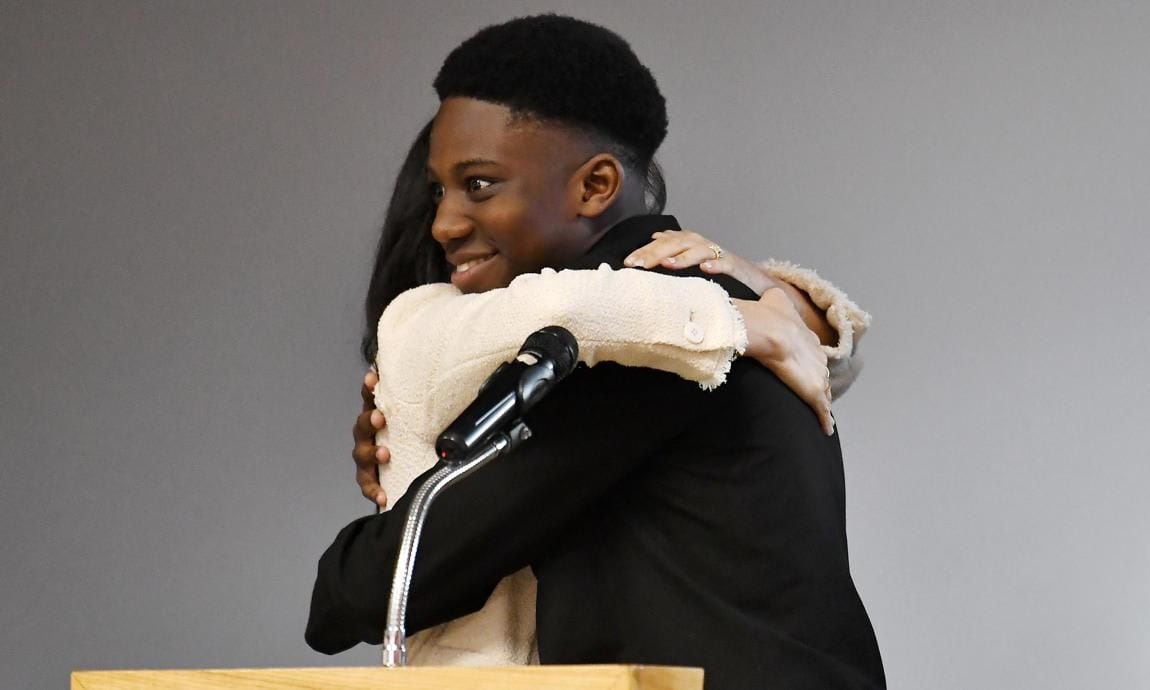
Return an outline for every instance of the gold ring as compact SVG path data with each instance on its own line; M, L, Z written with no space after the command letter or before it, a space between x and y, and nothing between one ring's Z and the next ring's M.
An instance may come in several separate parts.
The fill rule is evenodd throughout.
M713 244L708 245L709 249L713 252L715 261L723 258L724 254L723 249L719 245L711 243Z

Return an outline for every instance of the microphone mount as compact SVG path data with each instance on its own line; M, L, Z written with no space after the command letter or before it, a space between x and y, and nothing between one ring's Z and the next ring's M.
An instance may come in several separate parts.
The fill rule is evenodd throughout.
M476 449L461 463L445 463L419 486L408 509L400 549L390 592L386 626L383 638L383 665L387 667L406 667L407 657L405 625L407 605L415 560L423 525L432 502L443 490L493 460L509 452L531 437L532 432L521 419L506 432L497 433L485 443Z

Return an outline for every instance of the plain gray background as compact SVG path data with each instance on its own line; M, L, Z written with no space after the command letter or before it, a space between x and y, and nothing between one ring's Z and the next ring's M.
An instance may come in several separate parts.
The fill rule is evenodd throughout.
M836 407L847 461L850 538L855 576L874 621L893 688L1150 688L1150 465L1143 435L1149 379L1146 360L1150 188L1150 3L1144 2L493 2L1 2L0 22L0 540L0 663L6 688L63 687L72 668L377 664L378 650L365 647L332 660L310 652L302 637L315 560L341 525L369 509L353 482L350 428L359 407L361 304L387 189L409 141L437 106L429 83L448 50L486 23L550 8L598 21L625 35L659 79L669 101L672 131L661 153L679 219L749 256L786 258L819 268L874 314L862 380Z

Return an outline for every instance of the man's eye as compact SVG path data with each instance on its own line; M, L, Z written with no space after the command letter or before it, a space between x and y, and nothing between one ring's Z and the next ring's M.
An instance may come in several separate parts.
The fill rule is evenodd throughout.
M472 193L484 191L493 184L492 181L481 178L469 178L467 181L467 185L468 191Z

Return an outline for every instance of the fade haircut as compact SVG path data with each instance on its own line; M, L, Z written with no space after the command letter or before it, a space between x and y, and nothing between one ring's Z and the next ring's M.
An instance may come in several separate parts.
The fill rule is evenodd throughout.
M509 107L514 116L566 125L619 146L625 163L645 173L666 134L668 124L665 101L651 72L642 64L624 39L604 27L570 17L548 14L520 18L484 28L449 53L433 84L441 101L451 97L468 97Z

